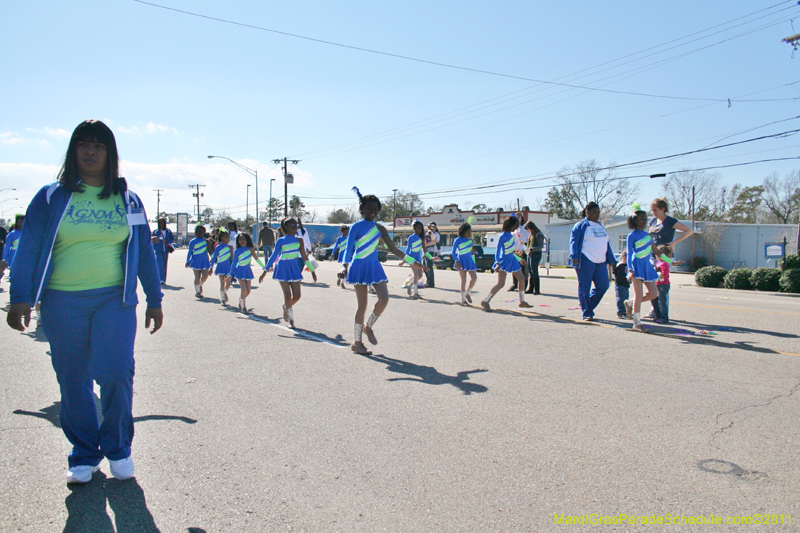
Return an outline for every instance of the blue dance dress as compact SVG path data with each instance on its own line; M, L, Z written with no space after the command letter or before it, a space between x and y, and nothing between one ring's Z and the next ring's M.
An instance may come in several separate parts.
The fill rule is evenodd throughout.
M233 255L233 275L236 279L245 280L253 279L254 277L250 264L252 259L252 254L250 248L243 246L236 249Z
M215 274L220 275L230 275L232 266L232 254L230 244L221 243L216 246L210 262L211 267L216 264Z
M521 269L519 258L514 254L515 240L514 236L509 232L503 232L498 240L495 255L495 260L498 269L510 273L516 272Z
M277 240L272 254L266 264L267 269L277 260L273 272L273 279L285 282L299 282L303 280L302 272L303 264L300 249L302 241L294 235L285 235Z
M635 230L627 236L627 258L628 270L633 272L634 278L642 280L646 282L654 282L658 280L658 274L650 261L653 242L651 236L646 232L642 230Z
M413 234L408 238L405 254L408 255L417 261L417 262L422 263L423 255L423 243L421 238L417 234Z
M206 270L210 268L210 264L208 254L208 248L207 241L202 238L196 237L191 240L188 246L187 259L186 261L190 268L194 270Z
M377 225L374 221L361 220L351 226L348 237L344 262L349 265L346 282L353 285L370 285L389 281L380 263L377 250L381 235Z
M454 263L458 263L461 270L468 271L476 271L477 267L474 261L472 253L474 242L470 239L459 237L453 242L452 251Z

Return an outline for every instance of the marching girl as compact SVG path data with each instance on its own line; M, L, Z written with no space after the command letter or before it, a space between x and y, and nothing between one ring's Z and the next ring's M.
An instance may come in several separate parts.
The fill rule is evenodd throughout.
M223 306L227 307L229 299L227 293L231 285L231 276L233 249L230 245L230 235L224 228L220 228L218 235L219 243L215 248L210 261L211 268L216 264L215 274L219 276L220 284L220 301Z
M377 248L381 239L391 252L407 262L415 269L428 270L426 267L405 254L393 243L384 227L374 222L381 209L380 199L373 195L362 196L357 187L352 187L359 199L359 211L364 218L351 226L348 238L344 262L349 265L346 281L354 286L358 304L355 316L354 341L350 347L356 353L370 355L362 341L362 333L366 334L370 343L374 345L378 342L373 331L373 326L387 306L389 298L387 285L388 280L379 261ZM371 284L375 289L377 300L371 314L365 324L364 320L368 303L368 288Z
M313 273L314 269L309 259L301 238L297 236L298 222L294 217L286 217L281 222L281 228L284 234L276 243L272 254L266 264L265 270L259 278L259 282L263 280L269 270L273 270L273 279L278 280L284 295L283 318L288 323L290 328L294 329L293 307L301 298L302 265L304 264Z
M246 298L251 293L251 283L254 276L250 267L251 259L255 259L258 264L264 268L263 264L257 255L251 238L249 234L245 232L239 232L236 239L237 247L233 255L232 264L232 276L239 280L240 290L239 308L242 312L247 313Z
M498 276L498 281L481 303L482 307L487 311L491 311L490 302L494 295L502 289L506 280L507 273L510 273L516 277L518 283L519 301L519 307L524 308L529 308L533 306L526 302L524 296L525 284L521 269L525 261L514 253L515 243L515 239L512 234L519 226L519 221L513 214L504 221L502 226L503 232L498 240L495 255L495 266Z
M650 234L645 231L647 224L647 213L640 209L639 204L633 204L631 213L627 218L627 226L633 230L627 237L627 248L628 277L632 282L635 297L624 302L628 318L632 318L634 323L633 329L639 331L645 331L641 323L641 306L643 302L653 300L658 297L657 285L658 275L650 260L653 242ZM643 287L647 288L647 293L643 295Z
M462 224L459 228L458 233L459 237L454 241L452 246L454 266L458 271L461 279L461 289L462 305L468 305L472 303L471 292L477 280L477 276L476 272L477 268L472 255L473 245L471 225L474 218L470 217L467 222ZM470 282L468 288L466 285L467 274L469 274Z
M195 238L189 242L186 263L186 268L190 268L194 270L194 280L195 296L202 299L202 287L209 275L210 268L208 244L205 238L206 231L203 225L198 224L195 229Z
M417 262L421 264L423 261L424 250L423 249L423 243L425 239L425 229L423 224L417 219L413 225L413 234L409 237L405 251L406 255L412 257ZM422 276L421 270L412 268L412 277L407 286L407 293L413 299L423 299L419 294L418 283Z
M349 230L349 226L343 224L340 228L342 235L338 237L335 243L330 257L330 261L336 260L342 266L341 270L337 274L337 285L344 289L345 288L345 279L347 271L347 265L343 263Z

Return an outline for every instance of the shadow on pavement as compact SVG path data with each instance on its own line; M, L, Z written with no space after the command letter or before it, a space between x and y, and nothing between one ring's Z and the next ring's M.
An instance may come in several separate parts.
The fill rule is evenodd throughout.
M106 477L102 472L97 472L90 483L82 484L72 484L68 486L71 493L65 500L68 516L64 529L64 533L154 533L161 533L147 507L144 493L135 478L124 481ZM114 514L114 522L105 510L107 502Z
M13 414L30 416L46 420L57 428L61 428L60 419L60 401L56 401L51 405L41 409L37 412L26 411L19 409L13 411ZM195 424L197 420L183 416L165 415L147 415L133 418L134 423L147 421L158 420L180 421L189 424ZM95 401L98 414L98 422L102 421L101 406L100 400L95 394Z
M412 381L432 385L451 385L461 390L464 395L469 395L473 393L483 393L488 391L488 387L475 383L469 382L469 374L487 372L489 369L478 369L460 372L455 376L450 376L440 373L433 367L419 365L397 359L393 359L382 355L361 355L365 358L387 365L388 371L400 374L405 374L416 377L406 377L390 378L386 381Z

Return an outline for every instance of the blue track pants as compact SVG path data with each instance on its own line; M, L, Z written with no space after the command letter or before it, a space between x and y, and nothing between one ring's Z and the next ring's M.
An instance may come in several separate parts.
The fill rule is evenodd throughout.
M134 365L133 353L136 327L136 306L122 306L123 287L112 287L76 292L46 290L42 297L42 325L50 343L52 363L61 390L60 422L65 435L73 447L69 457L69 467L80 465L97 466L104 456L111 460L120 460L129 456L134 432L132 412ZM104 422L98 423L92 382L98 382Z
M578 294L583 318L594 317L594 310L600 302L608 289L610 284L606 263L596 264L584 255L581 259L579 268L576 269L578 280Z
M166 284L167 268L167 264L169 256L169 252L162 252L156 251L155 253L156 261L161 282Z

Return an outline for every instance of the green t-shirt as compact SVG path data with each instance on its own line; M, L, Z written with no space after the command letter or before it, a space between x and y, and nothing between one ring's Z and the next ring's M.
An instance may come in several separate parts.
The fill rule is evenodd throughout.
M53 272L47 288L64 291L79 291L124 285L124 272L121 256L125 251L129 234L129 229L123 201L119 194L106 199L98 199L98 195L103 188L84 185L86 191L74 193L59 227L52 254Z

